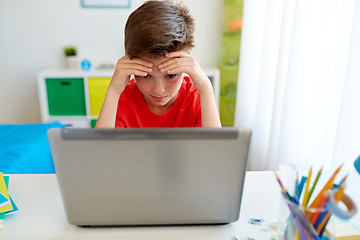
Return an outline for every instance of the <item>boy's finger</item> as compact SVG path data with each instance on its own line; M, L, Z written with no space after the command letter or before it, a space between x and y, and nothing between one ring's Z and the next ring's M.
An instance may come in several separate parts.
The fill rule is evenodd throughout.
M183 66L179 66L177 67L176 67L166 71L167 74L176 74L183 73L187 73L188 68Z
M165 57L169 58L173 58L189 56L188 54L182 51L178 51L176 52L172 52L165 55Z
M146 70L140 69L138 69L130 67L123 67L120 72L114 73L113 77L115 75L121 78L121 76L129 76L131 75L144 76L148 75L151 72Z
M146 76L149 74L146 72L141 71L135 70L137 71L133 71L131 74L135 76Z
M140 76L147 76L148 74L148 72L135 69L126 69L126 73L125 71L124 73L129 76L131 75Z
M174 59L174 58L160 65L159 66L160 71L163 72L166 70L171 70L169 69L175 68L181 66L185 66L189 65L188 61L187 61L184 59Z
M141 71L146 72L152 72L152 68L138 64L139 63L125 63L127 64L123 64L121 68L126 69L132 69Z
M185 61L186 61L186 60L179 58L168 58L170 59L166 60L159 65L159 67L160 69L169 67L171 65L176 64L180 64Z
M152 67L153 65L151 62L141 58L133 58L129 61L134 62L147 66Z
M129 59L131 58L125 57L127 58L123 60L125 60L124 63L133 63L141 65L148 67L152 67L153 65L152 63L143 59L139 58L135 58Z

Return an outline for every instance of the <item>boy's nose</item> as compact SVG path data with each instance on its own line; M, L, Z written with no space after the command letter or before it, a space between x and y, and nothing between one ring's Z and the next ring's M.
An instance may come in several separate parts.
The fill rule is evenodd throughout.
M153 93L157 95L157 96L161 96L161 93L162 95L165 91L165 85L163 81L164 80L160 80L158 79L154 81L153 89Z

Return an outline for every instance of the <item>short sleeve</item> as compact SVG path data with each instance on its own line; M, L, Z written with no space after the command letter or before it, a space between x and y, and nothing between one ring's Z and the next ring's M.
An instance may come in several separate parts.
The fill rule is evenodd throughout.
M115 128L126 128L126 126L124 122L120 119L117 117L115 123Z
M202 122L201 111L201 107L198 112L196 120L195 127L202 127Z

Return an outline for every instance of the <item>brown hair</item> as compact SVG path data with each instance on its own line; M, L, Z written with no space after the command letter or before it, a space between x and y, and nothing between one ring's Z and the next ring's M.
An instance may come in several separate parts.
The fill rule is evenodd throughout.
M130 58L137 57L159 57L171 52L178 51L187 51L194 47L193 43L194 21L190 15L188 9L178 3L178 4L168 1L151 0L146 2L134 11L128 18L125 28L125 52Z

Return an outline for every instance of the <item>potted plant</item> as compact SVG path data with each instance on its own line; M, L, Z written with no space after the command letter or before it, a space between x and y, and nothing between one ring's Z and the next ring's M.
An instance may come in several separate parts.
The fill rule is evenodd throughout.
M77 69L78 67L78 63L77 52L76 47L70 46L64 48L65 58L66 56L66 62L67 68L72 69Z

